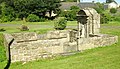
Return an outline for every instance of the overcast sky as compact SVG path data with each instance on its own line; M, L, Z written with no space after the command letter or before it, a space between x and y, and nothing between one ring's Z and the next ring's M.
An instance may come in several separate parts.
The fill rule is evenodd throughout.
M100 2L106 2L106 0L79 0L82 2L93 2L91 1ZM120 0L115 0L116 2L120 4Z

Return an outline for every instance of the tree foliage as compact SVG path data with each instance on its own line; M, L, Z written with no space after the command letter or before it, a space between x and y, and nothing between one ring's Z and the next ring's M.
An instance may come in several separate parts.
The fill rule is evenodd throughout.
M12 9L13 9L14 14L15 12L16 18L21 18L21 19L25 18L30 14L34 14L40 17L45 17L46 12L49 12L50 16L51 16L52 11L54 11L54 13L58 13L59 11L60 4L60 0L0 0L0 2L4 2L6 6L7 6ZM0 9L1 11L1 14L5 13L3 12L2 11L4 10Z
M104 10L104 4L103 4L99 2L96 3L98 7L93 8L99 13L102 13Z
M76 15L80 9L80 8L76 6L72 6L71 5L70 10L66 11L61 11L60 16L63 17L67 17L65 18L69 21L73 21L77 19L76 16Z

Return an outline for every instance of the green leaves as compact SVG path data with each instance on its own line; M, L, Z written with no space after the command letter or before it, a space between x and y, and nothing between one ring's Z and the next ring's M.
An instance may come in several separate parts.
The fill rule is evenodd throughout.
M64 30L66 28L66 24L67 22L66 18L62 17L59 17L54 24L54 28L57 30Z
M21 18L21 19L25 18L30 14L34 14L40 17L45 17L46 12L50 12L48 13L51 14L53 10L55 13L59 12L60 2L60 0L8 0L2 1L0 0L0 2L4 2L5 3L0 5L2 5L0 8L1 12L0 10L0 13L6 15L6 12L8 11L7 15L8 14L9 15L10 14L11 15L11 13L9 13L9 11L10 10L10 12L12 8L12 12L14 12L17 17L15 18ZM8 10L5 9L9 9L9 10ZM7 8L6 7L7 5Z

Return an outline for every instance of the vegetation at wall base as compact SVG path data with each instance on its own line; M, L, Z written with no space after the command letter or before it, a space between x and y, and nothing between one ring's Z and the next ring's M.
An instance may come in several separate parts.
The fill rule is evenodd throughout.
M0 33L0 63L6 60L6 53L5 48L3 42L4 44L4 38L2 33Z

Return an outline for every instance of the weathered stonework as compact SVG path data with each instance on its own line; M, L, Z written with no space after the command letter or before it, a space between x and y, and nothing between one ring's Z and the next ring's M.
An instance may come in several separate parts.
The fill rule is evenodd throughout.
M110 35L102 34L99 33L100 27L100 16L94 9L88 8L87 9L83 9L79 11L77 18L78 22L78 29L77 31L73 30L61 30L49 31L49 32L45 34L39 35L33 32L23 33L18 33L8 34L6 33L4 34L5 38L5 44L4 42L7 52L8 59L10 56L12 62L22 61L26 62L27 61L38 60L36 59L51 57L54 55L59 54L69 53L73 52L80 51L97 47L106 46L111 45L118 42L118 36L114 36ZM10 51L8 51L8 46L9 42L14 38L15 39L13 43L10 47ZM11 56L8 55L8 52L10 52Z
M64 30L63 32L65 32L64 34L65 34L64 38L63 35L61 39L61 36L59 39L58 36L55 37L51 39L52 38L50 38L43 40L38 39L33 41L29 40L25 41L27 40L21 42L17 42L18 40L17 41L15 40L10 48L11 58L12 62L23 61L27 61L36 60L41 58L52 57L52 55L60 54L64 53L68 53L84 50L93 48L98 47L110 45L115 43L119 40L117 40L118 38L117 36L101 35L99 37L97 36L95 37L83 38L76 40L70 40L70 34L75 34L74 33L70 33L71 31L72 30L67 31L66 29L66 33ZM5 36L5 40L7 41L4 41L8 43L10 41L7 39L15 38L16 40L16 37L15 37L10 34L8 35L9 34L4 34ZM51 35L55 33L53 33L48 33L48 35ZM19 38L24 38L21 36L19 36ZM77 37L75 36L73 37L77 39ZM55 31L51 31L49 32L53 32ZM61 32L63 31L59 31L60 32ZM34 35L35 36L38 34ZM24 34L23 32L22 34ZM29 34L31 34L30 32ZM56 35L58 35L57 33ZM67 34L67 38L66 36ZM56 34L56 31L55 32ZM18 36L18 33L17 34Z

